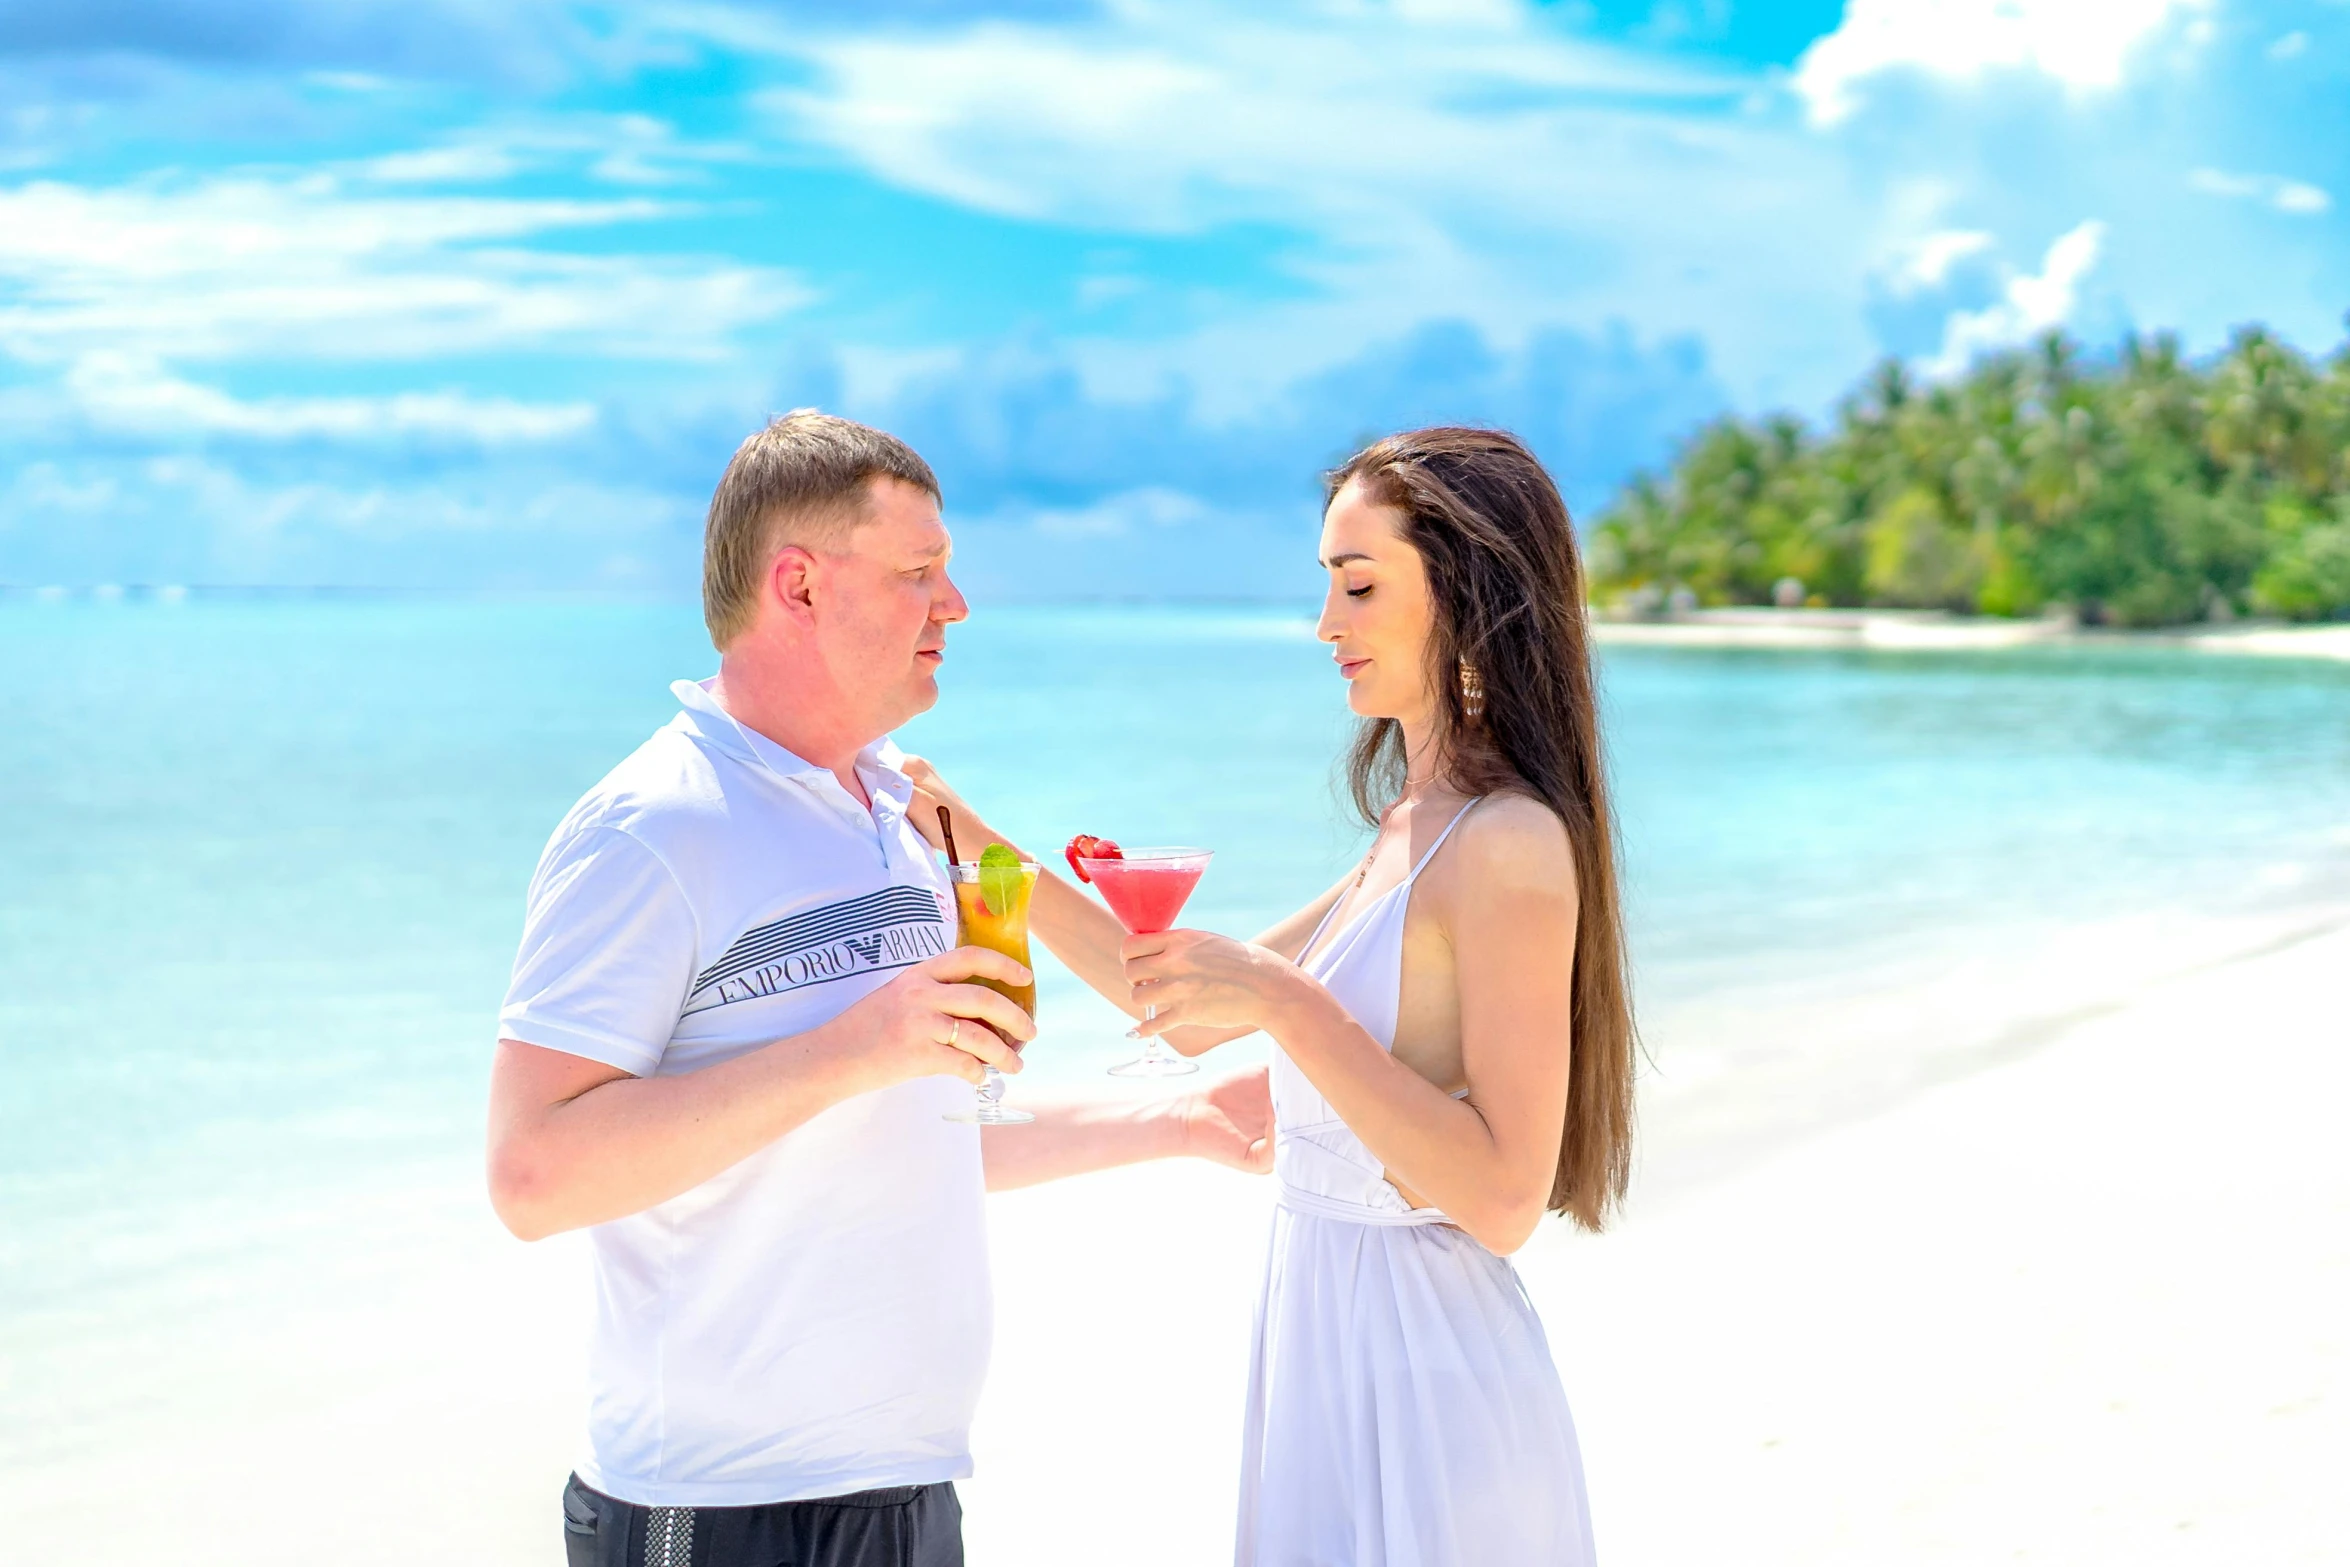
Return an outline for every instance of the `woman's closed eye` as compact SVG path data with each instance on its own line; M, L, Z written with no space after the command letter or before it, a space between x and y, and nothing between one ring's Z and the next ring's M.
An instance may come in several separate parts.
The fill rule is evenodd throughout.
M1366 583L1364 586L1345 589L1346 593L1350 598L1360 599L1369 596L1372 591L1372 585Z

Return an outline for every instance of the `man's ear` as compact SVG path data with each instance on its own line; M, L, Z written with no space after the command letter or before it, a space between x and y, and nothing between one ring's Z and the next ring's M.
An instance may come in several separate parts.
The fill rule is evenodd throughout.
M770 566L767 579L768 596L787 618L804 625L812 618L819 564L812 552L798 545L785 545L779 550Z

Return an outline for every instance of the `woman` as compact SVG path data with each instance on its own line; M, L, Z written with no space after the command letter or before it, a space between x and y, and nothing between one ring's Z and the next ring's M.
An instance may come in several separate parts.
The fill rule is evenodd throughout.
M1066 881L1038 888L1034 926L1052 950L1099 990L1187 1055L1260 1029L1272 1037L1278 1206L1252 1369L1237 1552L1242 1567L1343 1563L1412 1567L1587 1563L1593 1555L1575 1435L1540 1324L1508 1262L1548 1207L1595 1231L1623 1194L1629 1167L1632 1032L1579 559L1566 509L1550 478L1523 445L1499 432L1437 427L1380 440L1331 475L1320 551L1330 582L1320 625L1362 724L1346 764L1355 803L1377 834L1360 868L1252 945L1190 929L1134 938ZM961 834L993 838L941 784Z

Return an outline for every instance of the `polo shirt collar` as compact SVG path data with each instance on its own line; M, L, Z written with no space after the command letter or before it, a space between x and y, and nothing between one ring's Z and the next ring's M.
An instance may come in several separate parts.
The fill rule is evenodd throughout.
M828 782L838 789L838 781L829 770L808 760L740 722L726 710L713 691L716 676L704 681L678 680L670 688L682 706L679 723L714 748L765 768L777 777L819 787ZM886 735L859 750L854 762L876 795L890 797L901 812L911 800L912 783L902 769L903 753Z

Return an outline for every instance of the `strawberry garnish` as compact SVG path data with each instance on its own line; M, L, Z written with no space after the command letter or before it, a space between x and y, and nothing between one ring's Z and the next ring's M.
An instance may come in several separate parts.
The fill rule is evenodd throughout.
M1080 861L1087 860L1114 860L1124 858L1120 846L1111 840L1081 833L1072 837L1065 849L1065 855L1074 873L1081 882L1091 883L1092 879Z

